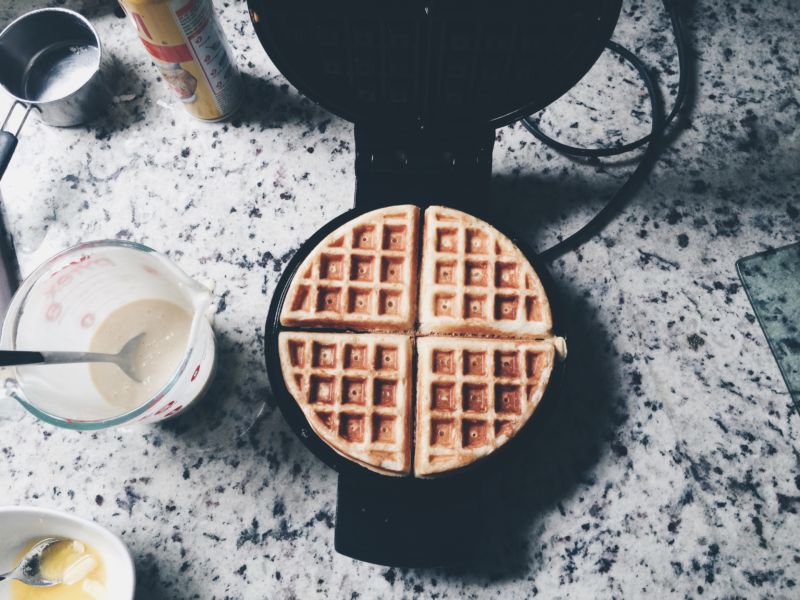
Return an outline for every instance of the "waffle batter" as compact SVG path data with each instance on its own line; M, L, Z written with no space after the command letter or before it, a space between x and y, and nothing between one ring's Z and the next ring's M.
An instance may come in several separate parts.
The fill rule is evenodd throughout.
M154 396L173 376L185 354L191 328L191 315L180 306L163 300L145 299L127 304L114 311L100 324L91 341L90 351L112 353L119 352L125 343L141 333L145 334L133 357L135 372L140 374L141 382L134 381L115 365L110 363L90 363L90 372L93 383L101 395L111 404L127 411L138 407Z

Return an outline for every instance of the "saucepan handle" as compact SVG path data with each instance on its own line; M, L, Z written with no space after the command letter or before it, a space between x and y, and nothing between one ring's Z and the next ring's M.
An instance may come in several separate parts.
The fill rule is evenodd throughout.
M19 101L15 101L10 108L0 128L0 178L1 180L17 146L19 133L32 108L32 105L26 105ZM25 111L15 133L5 129L15 109L19 104Z

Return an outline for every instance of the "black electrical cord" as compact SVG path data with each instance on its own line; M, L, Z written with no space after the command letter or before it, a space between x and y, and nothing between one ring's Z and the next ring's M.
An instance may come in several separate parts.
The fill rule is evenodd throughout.
M567 156L586 158L596 158L616 156L647 146L636 168L623 185L599 212L577 231L540 253L542 260L551 261L577 248L600 232L624 205L635 190L644 180L647 173L656 161L666 130L683 108L688 94L688 66L687 59L688 49L679 15L673 0L662 0L669 14L678 55L679 71L679 81L674 106L665 118L659 88L644 62L630 51L613 41L608 41L607 48L621 56L635 68L647 89L651 106L651 128L649 134L633 142L609 148L584 148L566 145L544 134L530 116L523 118L521 122L526 129L544 144Z

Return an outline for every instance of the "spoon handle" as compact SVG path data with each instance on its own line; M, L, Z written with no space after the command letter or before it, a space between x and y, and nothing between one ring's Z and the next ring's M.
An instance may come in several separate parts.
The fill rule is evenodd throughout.
M91 352L50 351L45 351L40 353L43 357L43 362L50 364L81 363L88 362L106 362L119 363L119 356L114 354Z
M42 352L34 351L20 351L0 350L0 366L12 366L47 363L48 364L57 364L91 362L110 362L115 363L119 362L119 357L113 354L88 352L46 351Z
M42 353L34 351L18 351L0 350L0 366L11 366L42 363L45 362L45 358ZM0 577L0 581L2 581L2 577Z

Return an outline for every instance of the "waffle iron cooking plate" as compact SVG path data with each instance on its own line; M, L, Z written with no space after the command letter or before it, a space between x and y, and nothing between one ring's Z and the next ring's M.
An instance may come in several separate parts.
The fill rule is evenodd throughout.
M356 207L331 221L304 243L285 269L272 299L265 330L265 358L274 398L291 428L315 455L339 473L335 542L336 551L361 560L394 566L431 566L461 561L474 554L482 539L474 524L486 524L486 507L480 491L494 486L495 478L512 478L546 417L563 376L563 362L556 363L549 386L534 415L510 442L467 468L431 479L382 476L340 456L315 434L283 381L278 352L279 314L297 267L327 234L358 215L390 204L444 205L466 211L486 221L514 241L538 272L553 309L553 333L565 336L550 276L525 242L505 231L484 214L489 192L494 129L543 108L573 86L597 60L616 23L622 0L510 0L350 1L331 3L318 0L248 0L251 17L259 39L276 65L299 90L329 110L355 123L356 151Z

